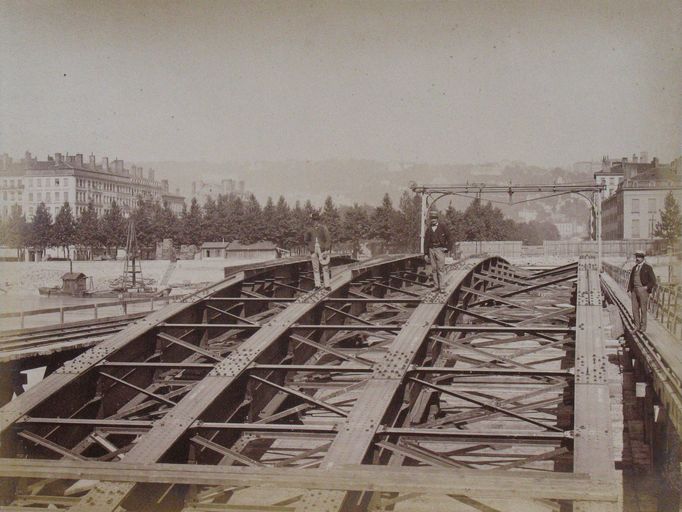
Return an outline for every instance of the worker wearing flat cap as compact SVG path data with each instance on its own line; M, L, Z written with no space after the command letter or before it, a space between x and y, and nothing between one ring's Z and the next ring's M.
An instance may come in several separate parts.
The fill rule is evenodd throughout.
M313 272L315 287L320 288L323 282L326 290L331 290L329 265L330 261L331 239L330 233L328 229L320 220L320 214L314 211L311 215L312 226L307 229L304 234L304 242L310 254ZM322 280L320 274L320 266L322 269Z
M645 262L645 253L641 251L635 251L636 263L630 273L629 281L627 289L631 297L633 321L637 330L645 333L647 325L647 311L649 296L657 285L656 278L651 265Z
M439 221L439 216L437 212L431 211L429 217L429 226L426 228L424 242L424 252L426 261L431 263L434 284L434 288L444 292L444 273L445 259L447 254L450 250L451 244L450 233L447 226Z

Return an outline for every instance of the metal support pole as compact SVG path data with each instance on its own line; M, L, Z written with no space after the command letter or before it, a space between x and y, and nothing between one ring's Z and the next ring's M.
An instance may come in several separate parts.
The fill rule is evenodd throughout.
M601 190L594 194L595 201L596 221L596 233L598 249L597 266L599 272L603 271L602 270L602 259L603 255L602 250L602 194Z
M424 251L425 229L426 223L426 217L428 213L427 200L426 194L422 193L421 213L420 236L420 252L423 253Z

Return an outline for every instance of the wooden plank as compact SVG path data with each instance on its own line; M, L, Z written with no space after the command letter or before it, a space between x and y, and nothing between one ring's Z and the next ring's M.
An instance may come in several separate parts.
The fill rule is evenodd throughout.
M29 478L79 479L84 476L106 482L130 482L234 486L246 485L267 488L287 488L333 490L341 491L418 492L441 494L463 494L481 497L500 498L519 497L574 500L582 497L595 501L615 502L618 498L618 488L611 482L571 473L549 473L541 474L525 472L513 473L498 470L482 471L464 469L412 468L408 479L403 469L384 466L348 465L318 469L280 468L264 468L183 464L79 461L49 460L0 459L0 477Z
M584 256L579 259L577 285L574 404L574 449L573 466L574 472L589 474L591 477L617 483L613 453L613 441L611 431L610 400L606 368L605 337L602 326L602 299L600 289L599 275L595 257ZM602 504L590 502L587 498L580 500L577 509L587 511L617 510L613 504L604 509Z

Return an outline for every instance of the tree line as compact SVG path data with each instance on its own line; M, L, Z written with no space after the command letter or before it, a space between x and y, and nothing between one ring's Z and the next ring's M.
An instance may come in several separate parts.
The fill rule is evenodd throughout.
M389 194L385 194L380 205L375 207L367 205L337 206L330 195L319 210L308 200L302 204L299 200L291 207L281 195L276 202L270 197L262 207L253 194L244 199L234 195L219 195L216 200L209 198L202 207L194 200L177 215L168 204L161 204L148 198L139 197L130 217L134 220L138 245L152 249L157 242L170 237L176 245L184 244L200 246L204 241L238 241L247 244L263 240L273 241L278 247L289 249L301 246L303 233L310 222L310 214L317 210L330 231L334 242L347 244L357 251L363 241L373 240L383 245L385 250L395 252L417 252L419 248L421 202L418 196L405 191L395 207ZM28 246L42 252L48 247L61 247L68 258L70 246L76 246L90 256L97 250L105 249L114 250L125 246L128 221L120 207L114 202L101 217L91 202L77 219L66 202L53 219L43 202L39 205L31 222L27 222L17 206L0 225L0 244L22 250ZM449 206L439 214L449 227L455 240L520 240L528 244L541 244L543 240L559 239L559 233L552 222L519 223L505 217L499 209L475 199L463 212Z

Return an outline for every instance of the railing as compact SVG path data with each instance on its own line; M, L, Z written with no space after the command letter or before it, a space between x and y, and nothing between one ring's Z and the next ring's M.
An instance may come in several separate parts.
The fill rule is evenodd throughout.
M20 328L25 328L25 321L27 317L32 317L50 314L59 314L59 321L53 324L64 325L66 313L75 311L92 310L93 314L93 319L105 318L116 315L109 314L101 316L100 311L106 308L121 307L124 315L128 315L128 306L137 304L149 303L149 311L153 311L155 307L164 304L175 301L178 297L163 296L165 297L151 297L90 304L86 304L46 308L34 310L20 311L5 313L0 313L0 319L20 318Z
M670 333L679 338L682 334L682 299L680 296L682 292L676 285L658 285L649 297L648 310ZM622 268L612 264L604 262L603 265L606 272L619 284L625 289L627 289L631 270Z

